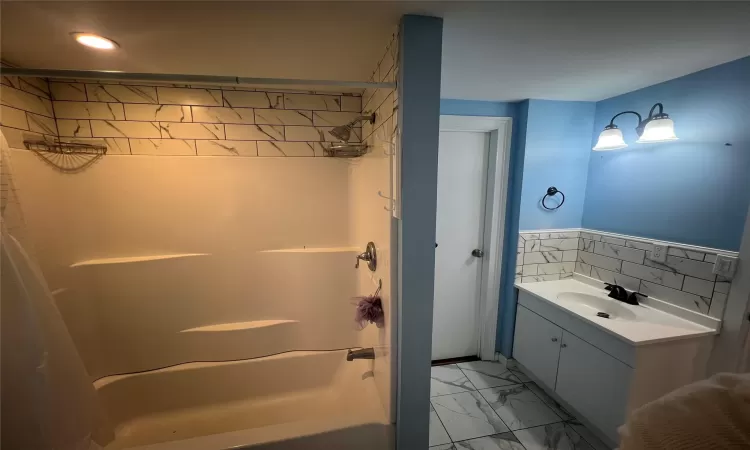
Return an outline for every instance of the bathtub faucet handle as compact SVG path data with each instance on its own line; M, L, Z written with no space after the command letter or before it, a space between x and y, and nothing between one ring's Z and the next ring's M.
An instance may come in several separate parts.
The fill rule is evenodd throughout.
M364 261L369 262L371 259L370 253L365 252L356 256L356 259L355 268L359 268L360 261Z
M374 242L368 242L365 252L358 254L356 258L355 268L359 268L360 261L366 261L369 269L374 272L377 267L377 261L376 248Z

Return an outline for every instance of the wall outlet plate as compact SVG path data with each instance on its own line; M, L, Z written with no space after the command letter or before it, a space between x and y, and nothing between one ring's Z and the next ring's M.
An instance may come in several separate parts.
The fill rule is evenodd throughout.
M737 258L730 256L718 254L715 263L714 262L712 273L727 278L732 278L736 271L737 265Z
M662 263L666 262L667 253L669 247L664 244L655 242L652 246L651 256L649 259L656 262L662 262Z

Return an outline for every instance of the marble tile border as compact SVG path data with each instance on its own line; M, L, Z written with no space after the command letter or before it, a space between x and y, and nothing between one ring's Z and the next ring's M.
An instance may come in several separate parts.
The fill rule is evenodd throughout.
M576 230L545 230L519 233L515 279L515 282L531 282L552 281L571 277L575 270L575 266L578 259L579 237L580 233Z
M377 116L376 124L372 125L364 123L362 141L366 142L373 136L377 140L387 140L392 133L396 133L397 123L398 97L397 90L384 88L372 89L367 88L362 95L362 113L376 112ZM394 82L398 80L399 40L398 32L394 32L381 58L369 79L374 82ZM385 139L378 136L378 131L386 129L391 133L385 133Z
M272 156L325 157L321 142L332 142L336 139L328 134L330 127L344 124L361 113L363 104L362 94L272 89L258 89L235 86L201 86L161 83L114 82L102 80L49 80L41 78L30 80L20 77L2 77L2 105L6 118L2 120L3 127L44 134L54 138L73 138L96 139L107 144L112 138L130 140L128 147L137 148L137 152L125 152L110 148L113 154L129 154L173 156L190 154L204 156ZM380 73L382 64L390 64L387 74L395 70L387 55L398 44L390 43L375 72ZM376 128L392 122L395 100L387 104L391 111L385 115L380 114ZM362 127L355 127L351 143L362 141ZM199 144L197 151L190 152L184 143L196 141L211 141ZM154 145L155 140L175 140L173 144L161 141Z
M18 76L0 76L0 84L30 93L42 98L51 99L51 93L50 86L47 80L43 78Z
M738 257L738 252L728 251L603 232L586 229L523 231L519 233L515 282L537 282L564 279L575 273L607 283L616 283L632 291L638 291L675 306L717 319L723 316L731 281L717 276L712 273L717 254ZM550 263L567 261L573 258L573 249L565 256L558 254L562 247L571 247L569 241L574 239L578 241L572 273L568 275L568 267L550 265ZM669 245L666 262L660 263L649 259L652 246L655 241ZM545 246L545 242L558 244L557 248L549 244ZM540 272L542 265L546 269Z

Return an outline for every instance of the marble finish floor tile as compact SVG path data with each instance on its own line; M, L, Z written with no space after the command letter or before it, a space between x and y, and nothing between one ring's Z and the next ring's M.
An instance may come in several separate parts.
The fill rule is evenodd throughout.
M430 447L443 444L450 444L451 440L445 429L442 424L436 412L430 412L429 439L429 445Z
M465 374L455 365L447 365L445 366L437 366L431 368L431 375L430 396L432 397L462 392L472 391L476 390Z
M458 450L525 450L517 437L513 433L507 432L509 433L504 433L455 443L455 448Z
M458 366L467 377L472 384L478 389L510 385L520 383L520 379L503 364L499 362L481 361L474 361L476 362L459 363Z
M520 381L520 382L525 383L533 381L517 366L514 367L509 369Z
M582 424L577 420L572 420L565 423L575 431L592 447L596 450L611 450L614 448L604 443L602 440L601 440L590 430Z
M563 423L557 423L548 425L530 428L522 430L514 431L514 433L527 450L592 450L592 447L575 431L569 426Z
M516 430L554 423L562 420L550 408L525 385L516 385L516 386L485 389L480 392L503 421L511 430Z
M456 448L455 444L451 443L447 444L446 444L434 446L430 446L428 450L456 450Z
M574 416L565 410L555 399L550 396L540 387L536 383L532 382L530 383L525 383L525 385L558 415L561 419L566 420L573 420Z
M493 410L484 398L477 391L472 391L432 398L433 406L451 439L455 442L507 432L508 428Z

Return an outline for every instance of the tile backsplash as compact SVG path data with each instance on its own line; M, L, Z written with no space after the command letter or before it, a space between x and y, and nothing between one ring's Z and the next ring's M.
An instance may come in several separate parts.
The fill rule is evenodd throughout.
M718 251L707 249L696 249L690 246L670 246L664 263L656 262L649 259L653 241L636 237L611 235L590 230L584 231L562 231L553 232L521 232L519 236L515 281L524 283L557 280L572 277L575 272L604 282L618 284L631 291L636 291L669 303L716 318L722 317L732 281L714 275L711 271ZM732 251L720 253L736 256Z
M106 141L109 154L267 156L324 156L323 144L337 140L327 132L334 126L345 124L361 114L363 104L361 94L258 90L235 87L211 87L100 82L16 77L2 77L2 115L0 122L12 148L23 148L23 136L33 134L81 142ZM362 141L362 127L355 127L352 142Z
M579 243L579 231L564 232L555 232L519 233L519 239L516 270L516 282L533 282L557 280L572 277L577 258Z

